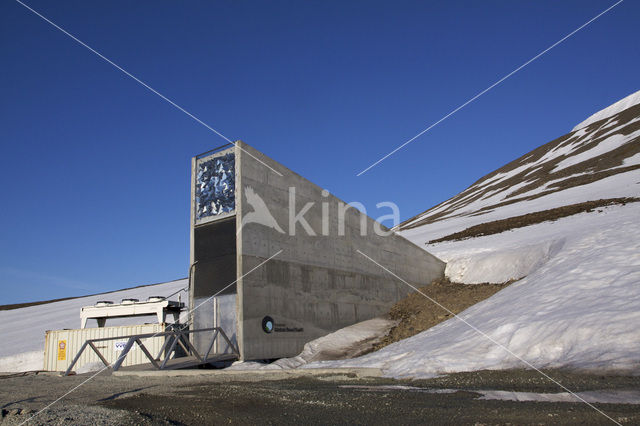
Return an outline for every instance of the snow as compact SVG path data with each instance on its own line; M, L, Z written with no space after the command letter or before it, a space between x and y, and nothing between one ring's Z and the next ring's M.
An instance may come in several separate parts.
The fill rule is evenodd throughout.
M463 282L467 284L492 283L501 283L522 278L530 274L549 260L563 245L563 239L545 241L543 242L524 246L518 243L510 244L501 249L487 249L484 245L472 254L468 251L461 253L456 251L448 255L445 251L439 252L440 259L447 259L446 276L451 280L457 282ZM469 247L476 246L472 242Z
M40 370L42 369L44 362L43 349L39 350L31 351L15 354L1 358L0 359L0 372L18 372Z
M626 167L628 166L640 164L640 153L638 153L634 155L625 159L623 162L623 166L621 167Z
M474 391L482 394L479 400L498 400L515 401L566 402L573 403L585 401L591 403L633 404L640 404L640 391L634 390L612 390L590 391L571 393L566 392L556 393L541 393L494 390L482 391Z
M524 200L475 216L469 216L481 209L503 201L514 189L523 186L522 182L507 189L493 194L488 194L457 209L444 216L446 220L442 220L412 229L400 231L399 234L407 237L417 232L423 233L440 228L459 228L461 222L471 226L493 220L501 219L542 210L598 199L631 196L637 196L640 192L640 174L635 173L635 177L626 175L614 175L586 185L576 186L560 192L556 192L528 201L523 199L548 190L552 182L520 194L511 200L520 199ZM609 145L614 148L630 141L630 138L615 135L605 140L616 140ZM434 209L427 214L416 218L416 221L437 213ZM439 211L450 206L445 202ZM625 161L637 161L633 156ZM562 181L578 175L563 177ZM592 154L596 154L596 149L587 151ZM636 131L633 136L640 136L640 131ZM587 157L581 157L580 161L586 161ZM424 241L437 238L432 236Z
M17 309L0 311L0 333L5 343L0 348L0 372L30 371L43 369L45 334L46 330L69 329L75 329L80 327L80 307L92 305L101 300L109 300L117 302L125 298L135 298L141 301L145 300L150 296L168 296L181 289L187 287L187 280L183 279L165 283L134 288L102 294L83 297ZM148 322L156 322L155 317L143 317L123 319L107 319L107 325L113 325L136 324ZM183 303L188 304L188 299L185 292L180 292ZM88 326L96 326L96 320L90 320ZM179 295L175 295L171 300L177 300Z
M456 217L471 215L507 200L511 202L515 201L523 214L537 210L527 210L534 204L551 204L546 200L534 200L530 203L516 202L553 189L551 185L559 180L553 180L540 185L526 192L513 196L512 194L526 185L535 184L534 178L526 178L546 163L556 161L562 158L553 168L554 173L566 168L603 155L624 145L631 143L640 136L640 129L625 135L620 131L632 128L636 122L640 121L640 117L621 124L612 118L602 123L599 128L588 132L584 128L574 132L570 137L534 161L528 161L507 172L499 173L470 187L457 197L444 202L407 223L405 228L448 209L448 212L436 220L446 222L448 226L457 227ZM598 192L605 194L601 198L610 198L614 195L607 195L613 185L608 182L599 186L589 185L586 192L582 188L571 193L562 192L563 196L567 194L583 194L573 199L575 203L594 200ZM506 187L500 187L499 183L525 172L526 173L519 183ZM598 142L590 149L576 154L574 153L597 135ZM623 160L623 166L612 167L611 170L638 163L638 159L635 155ZM555 197L556 201L550 208L566 205L562 197ZM487 219L485 213L478 216L475 224L497 219ZM498 208L501 218L505 218L507 213L511 213L513 209ZM474 199L481 192L497 184L498 188L493 189ZM627 192L638 193L637 187ZM561 178L560 180L565 180L576 175ZM615 189L616 194L622 192ZM418 227L423 231L427 228ZM630 185L626 182L627 190Z
M554 168L553 172L556 172L560 170L588 160L595 157L602 155L627 143L640 136L640 129L628 135L616 134L612 135L596 145L594 148L569 157L567 159L563 160ZM639 121L640 120L632 120L634 121Z
M227 369L232 370L265 369L290 369L297 368L317 360L342 358L352 356L367 349L382 336L386 335L389 330L396 322L388 319L380 318L374 318L341 329L309 342L305 344L303 350L298 356L280 359L270 364L265 364L258 362L238 362Z
M458 318L453 318L417 335L388 346L379 351L355 359L312 363L302 368L347 367L364 367L381 368L386 376L401 378L426 378L449 372L527 367L520 358L539 368L569 367L583 369L640 370L640 277L640 202L609 207L600 212L586 213L490 236L429 246L429 251L449 262L446 273L466 277L468 272L478 281L500 281L511 274L514 262L524 265L520 272L528 270L526 277L461 313L460 317L487 335L482 335ZM469 272L468 265L483 266L484 275L477 271Z
M569 392L551 393L521 392L513 391L473 389L472 392L480 394L479 400L533 401L548 402L564 402L573 403L585 401L591 403L638 404L640 404L640 391L634 390L601 390L570 393ZM402 385L340 385L341 388L372 392L402 391L441 394L452 394L460 391L462 389L446 389L430 388Z
M633 170L625 173L618 174L584 185L569 188L565 190L556 192L531 200L522 201L507 205L481 215L456 217L427 224L419 227L397 232L422 247L427 242L462 230L472 226L491 221L508 218L534 212L592 200L623 197L640 197L640 170ZM527 193L520 196L526 196L531 194Z
M603 109L588 118L574 127L571 131L575 131L583 128L593 123L614 115L640 103L640 90Z

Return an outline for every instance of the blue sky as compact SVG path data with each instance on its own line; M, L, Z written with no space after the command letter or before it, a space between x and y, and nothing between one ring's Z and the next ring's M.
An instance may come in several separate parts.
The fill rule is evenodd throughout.
M397 202L404 220L458 193L486 173L563 134L592 113L639 89L640 50L637 27L640 4L627 0L589 26L362 176L355 175L385 154L614 3L610 1L450 1L444 2L300 1L276 2L228 1L52 2L28 0L28 4L230 138L243 140L347 201L362 201L374 214L377 201ZM223 144L223 140L94 55L13 0L0 1L0 180L2 187L0 258L0 304L86 294L185 277L188 269L189 189L190 157Z

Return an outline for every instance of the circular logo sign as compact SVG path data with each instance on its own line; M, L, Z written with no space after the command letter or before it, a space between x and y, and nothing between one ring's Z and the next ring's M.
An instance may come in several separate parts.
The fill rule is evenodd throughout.
M265 333L269 333L273 332L274 328L274 323L273 319L269 316L265 316L262 321L262 328Z

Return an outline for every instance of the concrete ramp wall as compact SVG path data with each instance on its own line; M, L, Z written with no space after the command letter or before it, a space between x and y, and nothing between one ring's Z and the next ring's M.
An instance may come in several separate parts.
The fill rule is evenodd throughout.
M360 251L414 285L423 286L444 275L445 263L398 235L381 236L374 231L375 221L353 208L347 209L344 215L344 234L340 235L339 210L345 203L322 189L246 144L239 142L236 148L237 173L236 188L236 226L240 229L237 240L237 261L239 278L238 285L238 339L243 359L266 359L297 355L306 342L351 324L384 314L396 302L412 290L365 257ZM311 235L300 222L290 230L290 212L299 213L307 203L314 203L303 216L315 235ZM254 271L249 271L281 250L280 254ZM244 220L249 214L258 218L260 223ZM295 193L295 206L291 205L292 189ZM260 212L265 206L269 214L267 218ZM278 171L280 176L268 168L265 164Z

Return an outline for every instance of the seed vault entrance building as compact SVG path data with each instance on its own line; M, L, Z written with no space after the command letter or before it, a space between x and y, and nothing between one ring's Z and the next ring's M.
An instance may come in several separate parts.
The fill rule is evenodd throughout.
M398 235L379 236L374 228L378 223L245 143L237 142L195 157L192 162L191 219L191 280L190 285L191 327L195 329L221 326L239 348L241 360L268 359L298 355L306 342L346 326L381 315L412 290L363 255L367 255L412 284L422 286L443 275L445 263ZM210 337L194 334L194 343L199 349L208 344ZM219 354L228 350L221 341L216 349Z

